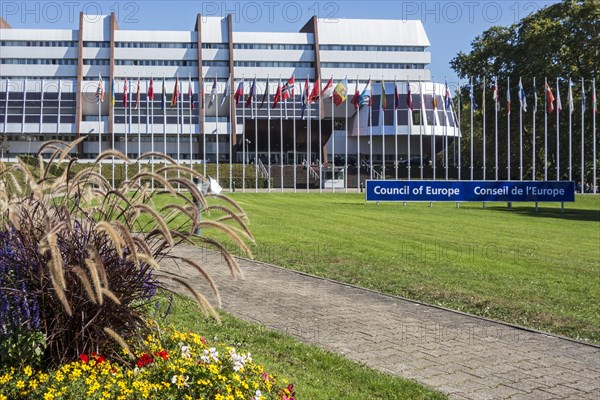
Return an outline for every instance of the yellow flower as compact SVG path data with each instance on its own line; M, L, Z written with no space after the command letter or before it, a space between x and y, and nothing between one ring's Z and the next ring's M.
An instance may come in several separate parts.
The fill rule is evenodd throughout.
M23 389L25 386L25 382L21 380L18 380L16 384L16 388L19 389Z
M1 394L0 395L0 400L8 400L8 399L5 395Z
M44 394L44 400L53 400L55 398L53 394L50 391Z
M32 368L30 366L26 366L23 371L26 376L29 377L33 374Z

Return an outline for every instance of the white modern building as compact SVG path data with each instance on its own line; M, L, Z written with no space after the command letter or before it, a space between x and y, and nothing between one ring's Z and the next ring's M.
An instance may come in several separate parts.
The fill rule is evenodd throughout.
M460 135L450 103L445 101L446 86L431 83L429 42L421 21L379 20L320 20L314 17L298 32L234 32L232 18L197 16L194 30L180 31L120 30L114 16L81 15L78 30L12 29L8 21L0 20L0 145L3 157L35 153L42 142L53 139L70 141L84 135L88 139L77 149L79 158L94 158L100 150L114 148L134 159L140 154L151 151L163 152L178 160L221 164L240 163L263 163L270 173L272 166L292 165L344 166L347 175L363 163L369 163L361 173L372 174L375 166L388 175L413 156L428 160L444 152L447 144ZM339 82L344 82L348 96L346 101L336 106L330 95ZM353 103L355 91L362 93L369 82L370 91L365 91L364 103L357 109ZM100 80L104 91L104 102L96 100ZM307 83L309 93L320 95L311 103L306 98ZM409 110L408 90L410 86L413 111ZM328 91L322 92L330 81L334 84ZM313 90L316 81L320 81L320 87ZM281 91L293 79L294 84Z

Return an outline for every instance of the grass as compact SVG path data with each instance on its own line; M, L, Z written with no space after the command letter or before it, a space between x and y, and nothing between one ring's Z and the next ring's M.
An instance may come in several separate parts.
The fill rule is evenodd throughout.
M304 193L288 194L238 193L232 196L249 214L252 230L258 244L255 255L258 260L384 292L595 343L600 343L600 249L600 196L580 196L561 213L558 204L543 204L537 214L531 204L516 205L511 212L502 204L489 204L485 211L480 204L462 204L458 210L454 204L435 203L432 209L426 204L383 204L365 203L363 194Z
M188 298L174 297L173 313L166 320L181 330L191 330L199 333L210 339L216 337L218 341L230 345L243 352L250 352L254 361L265 366L267 372L276 374L294 384L299 399L323 400L340 399L358 400L369 399L447 399L444 395L425 388L417 383L371 369L363 365L348 360L341 356L331 353L255 324L250 324L234 318L225 313L220 313L222 324L218 325L212 320L199 318L196 304Z

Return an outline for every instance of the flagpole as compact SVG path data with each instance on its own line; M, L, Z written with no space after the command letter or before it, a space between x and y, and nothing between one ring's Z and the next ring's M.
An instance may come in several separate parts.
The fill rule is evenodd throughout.
M218 79L215 73L215 79L213 89L211 89L211 102L213 102L215 107L215 131L216 153L216 179L218 183L220 179L219 169L220 165L219 136L219 108L218 89L213 93L217 85ZM213 99L213 95L216 97Z
M257 96L255 95L256 91L256 74L254 80L250 95L251 105L251 113L253 113L255 124L255 159L254 163L255 167L255 192L258 192L258 132L258 119L256 106Z
M320 75L315 83L318 84L318 92L319 96L318 101L318 131L319 129L318 136L318 153L319 157L318 159L319 163L319 192L322 193L323 185L323 165L322 132L322 95L321 91L322 87L321 84Z
M382 122L381 134L382 144L382 176L384 181L386 178L386 164L385 131L385 109L384 104L387 104L387 100L384 99L385 95L385 89L384 87L385 83L382 75L382 92L381 96Z
M557 100L556 113L556 180L560 182L560 152L559 131L560 133L559 118L560 108L562 108L562 103ZM557 99L560 99L559 84L559 80L557 76L556 80L557 88Z
M462 99L461 92L460 78L459 76L457 80L458 82L458 95L459 93L457 104L458 102L458 123L459 133L460 133L458 137L458 173L458 179L460 182L461 178L461 144L462 134L461 125L462 127L461 118L461 97ZM457 203L457 207L458 205L460 203Z
M347 75L345 79L346 87L345 112L345 152L344 179L344 183L345 193L349 192L348 191L348 141L349 137L348 124L348 105L349 99L348 92L348 88Z
M145 121L146 127L145 132L146 136L150 131L149 110L149 102L150 100L147 92L145 104ZM152 160L148 160L148 162L152 163Z
M486 138L486 118L485 105L486 80L484 75L483 79L482 102L483 125L482 132L483 156L483 181L487 180L486 172L487 162L486 153L487 155L486 147L487 143Z
M355 104L358 104L358 108L356 109L357 143L357 189L360 194L361 181L360 183L361 177L361 167L362 161L360 157L360 104L358 103L359 99L355 100ZM359 93L358 84L359 86L359 78L357 75L356 85L355 96Z
M394 146L395 151L394 158L395 180L398 180L398 133L397 114L397 110L399 105L397 97L398 97L396 76L394 76L394 137L395 141Z
M371 98L372 94L371 88L369 88L369 124L369 173L370 179L373 179L373 131L372 110L372 101L371 103L372 96ZM371 78L369 75L369 82Z
M437 110L437 101L436 96L437 92L435 84L435 80L432 75L432 82L433 114L431 130L431 143L430 147L432 163L433 177L434 182L437 178L436 169L436 131L435 133Z
M473 124L474 118L473 114L474 110L474 97L473 82L473 78L471 75L470 82L471 104L471 123L470 132L471 136L470 145L470 179L472 182L474 178L473 155L474 150L473 146L474 134L474 129Z
M228 104L229 116L229 130L228 134L230 143L229 148L229 188L230 192L236 189L233 184L233 143L237 143L237 128L236 131L236 137L233 137L233 131L234 133L233 124L237 124L236 111L234 107L233 111L233 115L231 114L232 106L233 88L235 83L230 73L226 86L225 91L225 96L229 91L229 100Z
M163 151L166 156L167 154L167 137L166 118L167 120L166 113L166 96L165 77L163 74L163 90L162 94L163 98L162 97L163 113ZM166 170L167 162L165 158L164 163L165 168L164 175L165 180L167 177L167 172Z
M511 111L510 106L510 77L507 77L507 102L508 106L507 115L507 168L507 180L511 180L511 143L510 120L510 115Z
M128 135L131 135L131 126L132 120L131 122L132 115L131 106L131 102L128 97L128 101L127 103L125 112L126 118L126 123L127 125L125 131L125 156L129 157L128 156L128 139L129 141ZM128 164L126 161L125 166L125 181L128 181ZM132 95L131 94L131 80L128 80L128 96Z
M267 149L268 161L267 159L268 172L267 189L268 193L271 193L271 182L270 178L271 174L271 122L270 88L270 84L269 75L267 75L266 91L267 109ZM264 104L264 97L262 102Z
M581 192L585 194L585 174L584 167L585 169L584 158L585 157L584 150L585 150L584 145L584 128L585 120L584 122L585 112L585 97L584 78L581 78L581 91L582 95L581 128Z
M421 123L419 132L420 134L420 173L420 179L422 180L424 179L423 172L424 174L423 167L423 131L427 120L426 117L426 110L424 102L423 90L422 85L421 78L419 75L419 80L420 98L421 102L420 106L421 110ZM410 164L410 159L409 162Z
M450 96L449 89L447 83L447 78L445 75L445 90L443 102L444 108L444 147L445 169L445 181L449 180L449 162L448 139L448 126L449 122L448 113L448 109L450 106L449 99L450 101Z
M178 126L177 141L178 165L182 164L181 159L181 141L184 135L184 118L183 95L182 90L183 84L177 80L178 82L178 100L177 107L178 117L177 122ZM181 171L178 169L177 174L178 180L181 176ZM178 190L180 189L180 185L178 182Z
M520 105L519 110L519 147L520 151L519 162L519 180L522 181L523 179L523 126L522 121L524 94L523 90L521 76L519 81L520 85L519 94Z
M202 134L203 142L203 157L202 161L203 167L203 175L206 179L207 174L207 170L206 143L207 145L206 138L206 106L204 96L205 92L204 87L204 79L201 80L202 84L200 86L200 78L199 80L199 107L202 109L201 114L203 120L200 126L204 127Z
M572 118L573 108L572 87L572 83L571 78L569 78L568 89L569 114L569 153L568 151L569 157L569 181L573 180L572 179Z
M280 102L279 106L280 122L280 161L279 159L280 165L280 189L283 194L284 184L283 185L284 176L284 167L283 158L284 154L283 131L283 111L281 103L283 102L283 106L285 107L285 100L282 99L283 95L280 90ZM280 88L282 83L281 76L280 74L279 83Z
M312 146L311 140L312 138L312 133L311 114L312 104L310 100L310 91L308 91L306 100L308 109L307 111L307 161L307 192L310 192L309 183L309 170L313 168L311 166L312 164L312 152L311 154ZM316 86L316 81L315 84Z
M45 86L44 79L41 80L40 91L40 118L39 125L38 134L41 135L43 131L43 124L44 104L44 90ZM99 97L98 102L100 99Z
M495 112L495 180L497 181L499 180L498 157L499 159L498 150L498 118L499 98L499 94L497 80L497 75L495 78L495 84L494 88L495 92L494 106Z
M151 119L150 129L151 133L151 152L154 153L155 151L154 125L154 91L153 93L151 99L148 99L148 92L147 95L147 102L150 100ZM150 160L151 166L151 170L152 176L154 173L154 156L152 156ZM152 177L151 182L151 189L154 190L154 177ZM152 90L154 90L153 85L153 78L151 75Z
M193 97L193 92L192 85L191 76L187 76L189 77L188 86L189 84L188 94L189 102L188 106L189 116L189 138L190 144L189 142L190 160L190 170L193 170L193 121L192 117ZM190 179L193 180L193 172L190 172Z
M101 125L102 127L101 120L101 114L102 98L99 98L98 105L98 157L102 153L101 148L101 136L102 132ZM101 164L100 162L98 166L99 170L99 171L100 176L102 172L101 169Z
M138 136L138 162L137 160L138 168L138 175L141 171L141 160L140 162L141 156L141 122L140 124L141 112L139 102L140 98L139 94L141 89L140 88L140 83L141 85L139 74L138 76L138 85L136 99L136 105L138 112L137 124Z
M332 177L332 192L336 193L335 192L335 123L334 125L335 119L335 111L334 106L333 91L330 99L331 101L331 125L332 131L331 135L332 143L332 159L330 163L331 167ZM336 85L333 89L335 90ZM333 76L331 78L333 81Z
M412 104L412 91L410 87L410 82L407 75L407 92L408 96L407 103L409 100L408 108L407 110L408 114L409 122L408 120L409 131L407 139L407 177L409 182L411 179L411 142L412 138L413 118L413 109L411 108Z
M292 75L293 79L292 93L293 93L292 97L293 101L293 157L294 159L292 164L293 166L293 171L294 193L298 192L297 191L297 140L296 136L297 132L296 122L296 99L294 85L295 87L295 77L296 76ZM287 107L286 109L286 117L287 115Z
M111 183L113 190L115 186L115 165L114 154L111 158L111 172L112 170ZM113 94L114 101L113 108L113 128L115 125L114 121L115 119L115 110L116 98L116 94ZM115 150L115 138L114 127L113 130L111 145L111 150ZM114 87L114 78L113 80L113 91L117 92L116 91Z
M547 130L548 110L548 89L549 87L547 81L547 77L545 77L544 93L545 97L544 106L544 181L548 181L548 134Z
M248 152L249 148L246 137L245 110L245 101L243 93L244 93L245 80L245 76L243 74L241 86L242 90L241 96L243 108L242 109L242 144L243 142L242 150L243 160L242 179L243 179L242 186L242 190L244 194L246 191L246 171ZM236 108L237 110L237 103Z
M593 78L592 83L592 91L593 101L592 108L593 138L592 145L593 143L593 182L592 180L593 193L596 194L597 192L597 168L596 163L597 165L596 150L596 122L597 104L596 93L595 78Z
M532 133L532 180L536 181L536 124L537 102L537 94L536 83L536 79L534 76L533 81L534 103L533 115L532 126L533 135Z

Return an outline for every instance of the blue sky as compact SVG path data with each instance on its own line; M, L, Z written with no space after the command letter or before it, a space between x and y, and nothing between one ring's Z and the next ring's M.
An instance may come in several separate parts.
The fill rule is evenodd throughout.
M430 68L436 81L443 81L447 75L449 81L456 80L448 62L461 50L467 52L473 39L485 30L494 25L510 25L528 14L557 1L519 1L515 0L501 1L403 1L395 0L373 1L364 0L322 1L274 1L267 0L225 1L155 0L133 1L124 0L100 1L21 1L3 0L0 4L2 16L15 28L66 28L73 29L77 27L79 10L91 14L106 14L116 12L120 27L126 29L182 30L193 29L197 12L211 16L223 16L230 13L234 16L235 31L298 31L313 14L323 18L410 19L419 19L423 22L431 44L432 60Z

